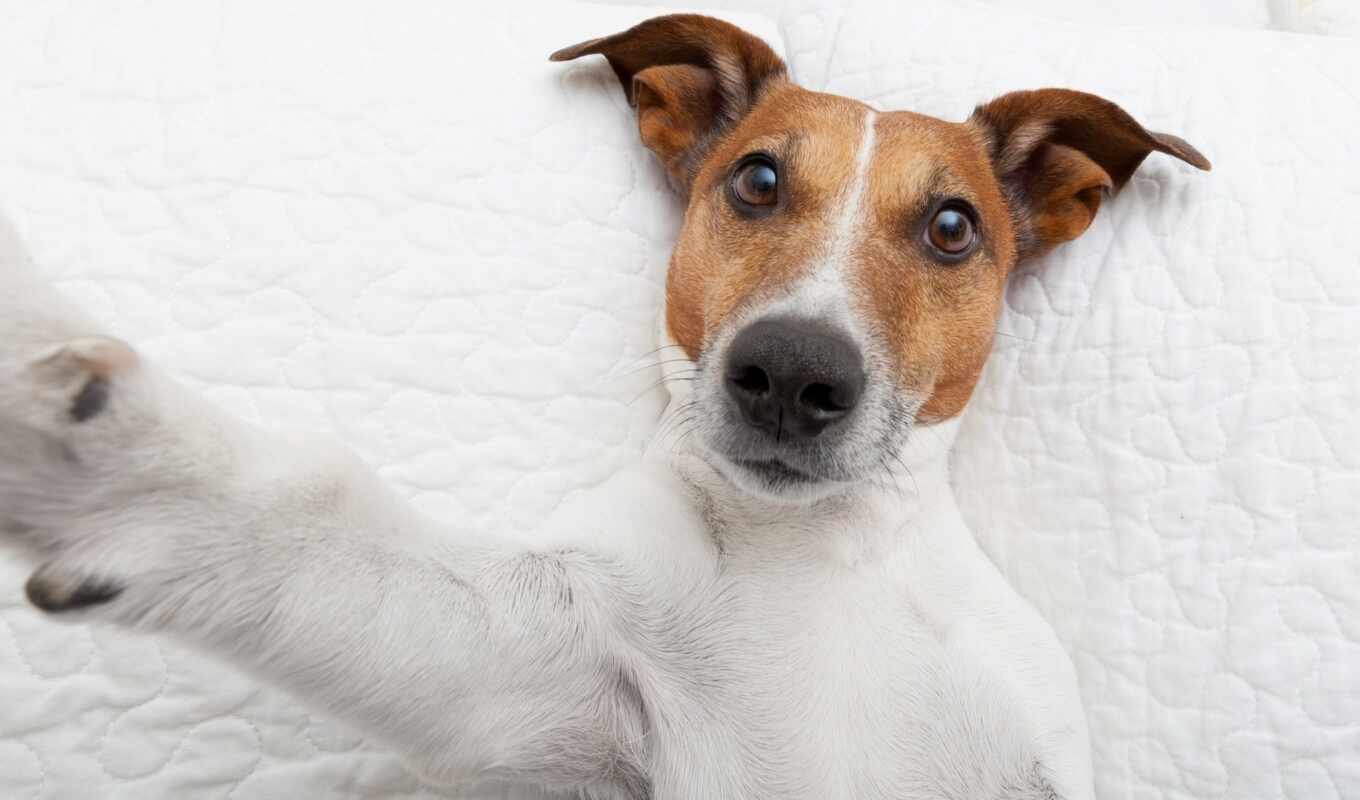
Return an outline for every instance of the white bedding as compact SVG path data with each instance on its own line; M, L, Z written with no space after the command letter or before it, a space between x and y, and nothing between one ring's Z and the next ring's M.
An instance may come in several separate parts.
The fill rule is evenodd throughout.
M233 2L221 6L165 0L63 6L0 0L0 207L44 270L118 332L237 412L273 425L335 431L427 511L473 524L528 530L573 489L598 482L641 449L661 404L647 356L678 205L641 147L612 74L600 64L548 65L553 48L631 25L644 12L558 2L521 13L429 0L394 4ZM975 101L1007 89L1056 83L1100 92L1122 103L1151 127L1185 135L1216 162L1208 176L1155 157L1082 239L1029 270L1012 286L996 352L967 417L954 463L960 502L988 552L1050 619L1075 656L1090 717L1101 798L1360 798L1360 441L1356 322L1360 319L1360 59L1353 42L1273 33L1085 28L966 3L908 2L856 7L798 0L769 21L735 18L773 42L782 29L797 77L810 86L959 119ZM115 632L49 625L21 604L19 572L0 564L0 798L432 797L390 757L275 693L185 651Z

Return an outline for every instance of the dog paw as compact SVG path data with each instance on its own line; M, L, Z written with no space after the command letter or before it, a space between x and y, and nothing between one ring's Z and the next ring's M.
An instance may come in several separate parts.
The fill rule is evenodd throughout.
M7 356L0 345L0 537L22 560L39 565L24 587L30 603L42 611L74 618L113 607L133 579L160 553L165 530L155 526L156 515L144 511L147 497L159 498L158 513L171 514L180 496L166 489L177 472L181 429L167 423L163 409L176 403L128 344L104 336L73 339L29 354Z
M147 429L151 417L143 401L136 353L121 341L103 337L75 339L28 356L6 359L0 351L0 535L32 541L34 532L59 526L68 518L93 510L96 500L116 488L132 470L139 439Z
M102 336L71 340L26 354L0 340L0 545L36 568L25 587L29 601L40 610L74 619L90 614L117 621L122 614L131 619L171 591L176 577L196 568L194 560L214 537L232 537L234 515L223 501L222 484L229 485L242 453L244 428L146 363L126 343Z
M106 410L110 401L112 381L119 375L131 372L138 364L137 353L122 341L105 337L87 337L60 345L40 354L30 362L32 402L45 405L47 410L57 412L60 421L78 424L87 422Z

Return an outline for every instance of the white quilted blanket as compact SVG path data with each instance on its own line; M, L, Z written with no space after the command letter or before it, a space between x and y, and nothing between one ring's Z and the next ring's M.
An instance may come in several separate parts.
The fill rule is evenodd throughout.
M559 2L524 13L424 0L401 3L129 2L66 5L0 0L0 208L44 270L115 329L237 412L274 425L334 430L427 511L473 524L528 530L573 489L600 481L641 448L662 402L647 371L625 375L648 351L678 205L641 149L613 76L599 65L547 65L555 47L631 25L644 12ZM965 422L954 464L960 501L989 553L1050 619L1075 656L1091 721L1099 794L1105 798L1360 798L1360 423L1356 355L1360 342L1360 52L1341 40L1247 31L1085 28L969 4L926 0L853 7L801 0L770 10L780 26L734 18L772 41L781 28L796 75L806 85L959 119L975 101L1011 88L1056 84L1102 92L1154 127L1185 135L1216 162L1209 176L1154 158L1086 235L1014 281L995 356ZM422 797L436 794L348 732L197 656L146 639L46 623L20 604L20 575L0 564L0 798Z

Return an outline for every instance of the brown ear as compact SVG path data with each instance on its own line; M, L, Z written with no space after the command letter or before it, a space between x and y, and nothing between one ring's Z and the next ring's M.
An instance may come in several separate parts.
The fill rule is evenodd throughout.
M994 168L1006 191L1017 223L1019 259L1034 257L1083 233L1093 219L1106 192L1122 188L1150 152L1160 151L1206 171L1212 165L1195 147L1173 135L1149 132L1116 104L1090 94L1061 89L1013 92L976 108L969 122L981 129L989 141Z
M682 14L653 18L621 33L560 49L549 58L560 62L591 54L604 54L617 75L630 102L636 108L641 139L663 162L675 186L686 191L711 141L747 113L770 82L786 80L786 66L766 43L729 23L702 15Z

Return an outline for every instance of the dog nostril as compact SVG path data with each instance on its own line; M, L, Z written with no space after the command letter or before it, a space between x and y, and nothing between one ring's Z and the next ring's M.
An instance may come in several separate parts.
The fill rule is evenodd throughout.
M734 371L728 379L736 386L748 394L764 394L770 391L769 377L766 372L757 366L748 366Z
M735 410L748 427L773 436L775 443L811 440L833 425L847 421L861 399L866 381L861 352L850 338L833 327L812 319L767 319L750 323L734 337L727 350L722 387L735 405Z
M798 399L799 403L815 412L826 415L839 415L849 410L855 404L842 392L838 392L836 387L823 383L813 383L805 387L800 393Z

